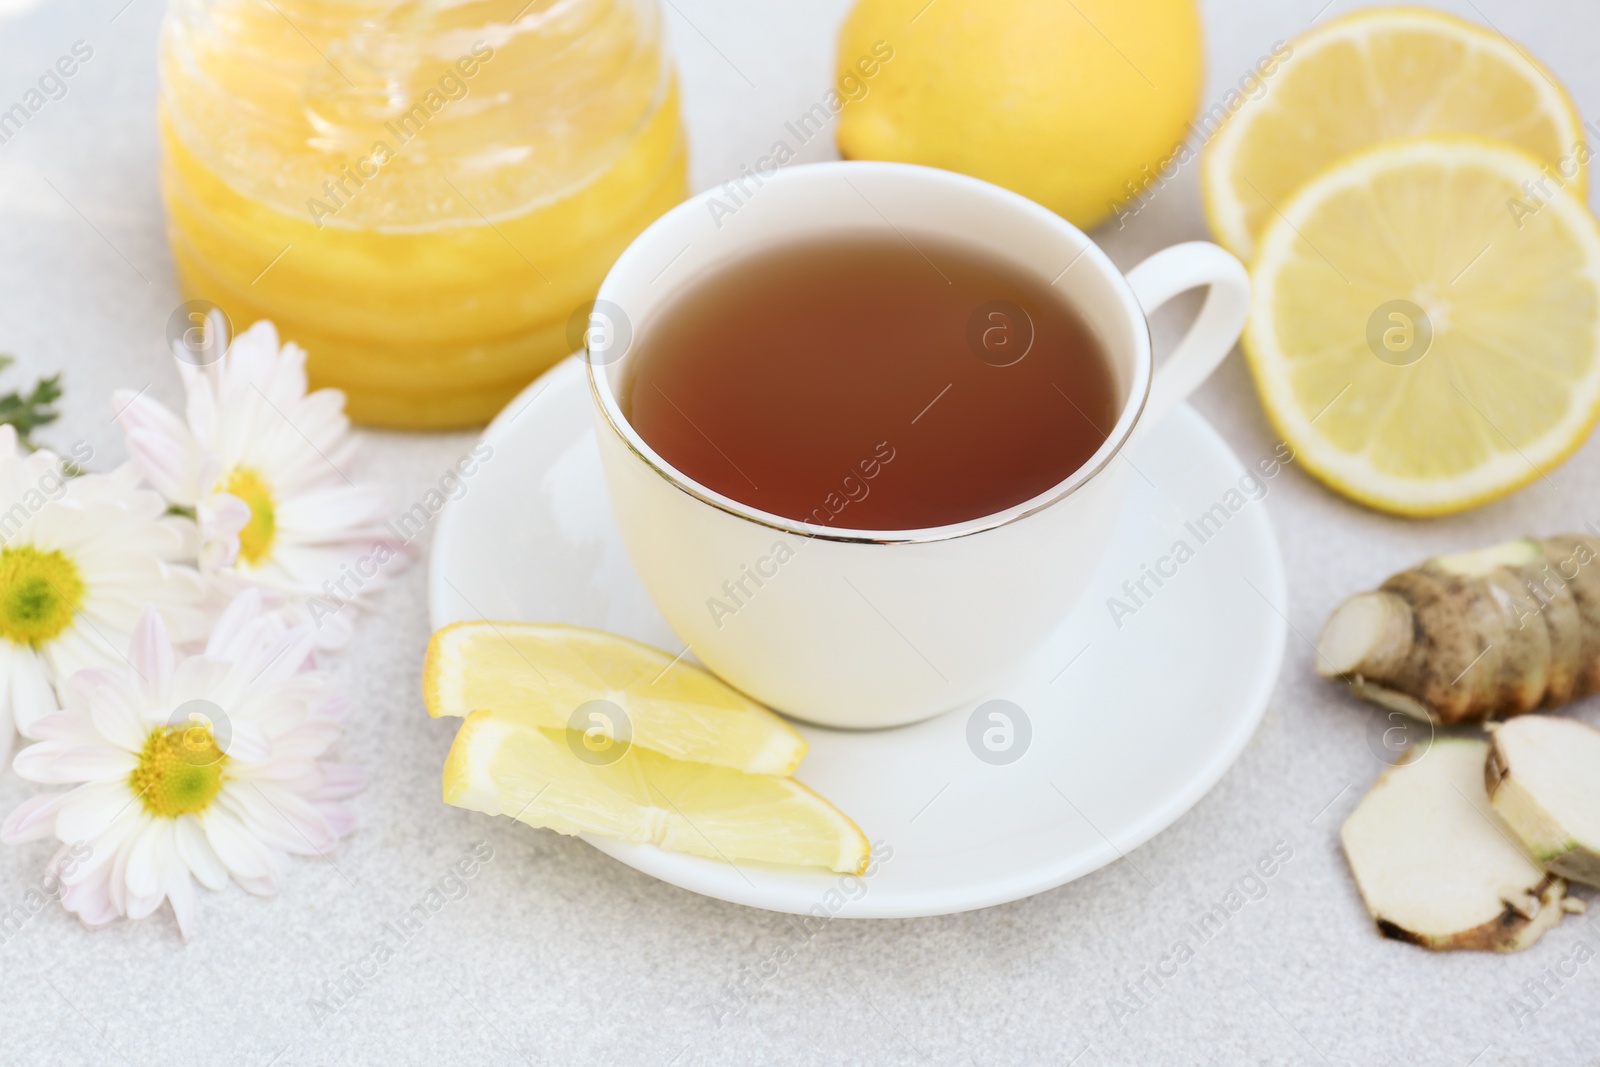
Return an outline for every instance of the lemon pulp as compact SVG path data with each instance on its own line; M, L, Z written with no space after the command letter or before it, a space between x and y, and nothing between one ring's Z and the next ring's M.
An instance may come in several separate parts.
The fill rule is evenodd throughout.
M868 862L870 847L860 828L830 803L791 777L746 773L727 767L673 759L634 745L614 762L599 764L575 757L565 730L536 728L483 710L467 716L448 755L441 781L445 803L569 834L590 834L735 863L746 860L825 868L859 874Z
M533 727L580 730L595 762L610 762L605 740L635 745L678 759L734 768L752 774L789 775L797 768L807 749L805 740L782 719L707 672L665 652L618 635L560 624L466 621L442 628L430 641L423 672L424 701L432 716L465 716L480 709Z
M1303 188L1264 233L1252 275L1256 298L1243 343L1265 407L1304 465L1337 490L1372 506L1407 515L1442 514L1491 500L1548 473L1587 437L1600 411L1600 224L1570 190L1531 204L1523 184L1544 162L1517 147L1488 139L1446 135L1391 142L1348 157Z
M1446 133L1479 135L1509 141L1542 160L1544 166L1531 171L1526 179L1546 186L1565 185L1582 196L1586 188L1588 155L1577 109L1555 77L1523 49L1499 33L1445 13L1415 6L1364 8L1315 28L1288 43L1284 57L1257 98L1244 101L1207 147L1201 172L1206 212L1219 241L1242 258L1250 258L1263 231L1301 186L1341 157L1388 139Z

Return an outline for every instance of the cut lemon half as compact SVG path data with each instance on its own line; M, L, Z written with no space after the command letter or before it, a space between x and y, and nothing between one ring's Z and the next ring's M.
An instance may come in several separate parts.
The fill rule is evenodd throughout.
M648 645L605 632L564 625L481 621L456 622L433 634L422 671L424 701L432 716L462 716L488 709L531 726L578 730L588 747L598 752L613 744L634 744L674 758L730 767L753 774L790 775L808 750L806 741L782 719L707 672Z
M1539 172L1542 161L1513 146L1478 138L1430 137L1385 144L1344 159L1300 191L1266 231L1252 273L1255 298L1243 342L1265 409L1304 466L1337 490L1374 507L1406 515L1454 512L1498 497L1550 471L1586 438L1600 413L1600 225L1571 192L1556 191L1548 200L1530 202L1522 183Z
M559 729L539 729L485 710L468 715L452 746L443 771L443 797L446 803L491 815L506 815L531 826L549 828L568 835L587 833L731 862L757 861L861 873L871 850L860 828L826 800L791 778L743 773L733 768L675 760L633 745L614 761L599 765L574 754L575 740Z
M1214 134L1203 155L1202 184L1207 217L1219 241L1248 262L1265 227L1301 186L1340 157L1388 139L1439 133L1465 133L1505 140L1523 147L1550 166L1547 186L1563 180L1581 196L1586 192L1586 152L1579 114L1567 92L1545 67L1505 36L1441 12L1411 6L1360 10L1304 34L1263 62L1259 97L1234 95L1235 109L1223 103L1200 116L1199 129Z

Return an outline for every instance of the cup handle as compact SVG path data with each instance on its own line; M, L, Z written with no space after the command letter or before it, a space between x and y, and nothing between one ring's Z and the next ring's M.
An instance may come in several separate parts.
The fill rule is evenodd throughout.
M1189 242L1169 247L1149 257L1126 274L1127 281L1146 316L1179 294L1204 285L1210 288L1202 309L1186 335L1153 374L1152 385L1140 424L1147 428L1155 426L1208 377L1233 348L1241 333L1248 315L1251 291L1248 273L1238 259L1220 247L1207 242Z

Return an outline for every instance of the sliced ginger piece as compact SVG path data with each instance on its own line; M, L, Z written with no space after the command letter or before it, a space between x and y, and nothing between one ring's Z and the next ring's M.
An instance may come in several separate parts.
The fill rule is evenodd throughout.
M1479 740L1447 738L1413 751L1411 758L1386 770L1343 824L1341 841L1365 904L1383 935L1435 950L1470 949L1509 952L1529 947L1563 916L1566 881L1541 869L1498 821L1485 790L1484 769L1490 746Z
M1576 720L1546 716L1523 716L1494 729L1484 779L1494 809L1539 862L1556 875L1600 887L1600 731Z

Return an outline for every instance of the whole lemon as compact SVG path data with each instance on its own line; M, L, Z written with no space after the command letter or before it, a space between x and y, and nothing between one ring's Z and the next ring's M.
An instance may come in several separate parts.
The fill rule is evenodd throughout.
M995 182L1048 206L1082 228L1101 221L1140 192L1185 139L1204 81L1200 20L1192 0L861 0L845 20L839 39L838 88L843 104L836 135L844 158L912 162L954 170Z

